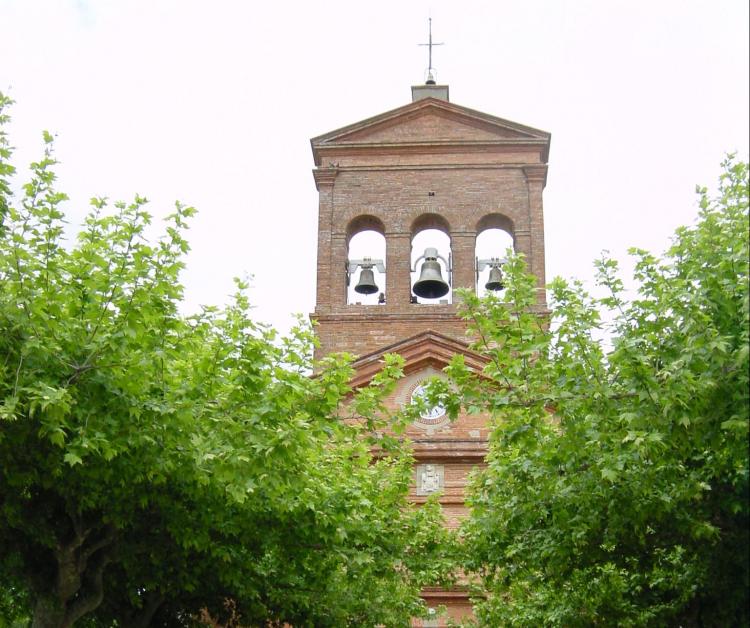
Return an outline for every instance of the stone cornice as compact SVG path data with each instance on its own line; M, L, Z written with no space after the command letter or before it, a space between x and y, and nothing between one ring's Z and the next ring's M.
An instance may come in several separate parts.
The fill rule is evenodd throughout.
M421 592L421 596L426 599L431 599L435 598L444 599L450 599L469 600L469 590L465 587L456 586L452 589L447 589L435 587L424 588Z
M438 326L442 322L460 320L457 314L457 304L442 305L422 304L412 304L391 306L387 305L354 305L339 306L333 311L318 311L310 315L311 319L320 322L350 322L354 321L379 322L383 324L389 324L404 321L413 321L418 320L422 323L427 324L433 320Z
M522 170L530 165L529 163L507 164L501 164L485 163L481 164L469 163L458 163L456 164L416 164L412 165L392 164L343 165L336 168L339 173L350 172L373 172L396 171L446 170Z
M492 153L522 152L540 154L540 162L546 162L548 158L548 141L534 138L522 139L510 139L466 141L440 141L397 143L382 143L378 144L353 142L316 147L314 154L315 162L319 167L326 157L360 155L385 155L408 154L423 155L427 154Z
M413 304L393 306L393 311L387 305L349 305L337 307L336 310L318 311L310 314L310 320L318 322L350 322L355 321L380 322L384 325L402 321L413 321L417 320L426 325L433 321L436 327L446 321L458 321L462 320L458 315L458 304L439 305L427 304ZM537 305L530 310L541 316L549 315L550 311L545 307Z
M544 186L546 185L547 173L548 169L546 164L530 164L523 167L524 173L528 182L539 182Z
M412 451L415 462L430 462L446 464L468 464L477 465L483 462L488 451L488 440L465 441L449 439L443 440L433 439L429 441L409 438L413 447ZM375 458L389 455L376 447L372 452ZM450 499L455 496L447 495L443 499ZM457 503L465 503L459 497Z
M338 173L338 169L334 167L330 167L328 168L317 168L312 170L317 189L320 190L321 186L333 186L335 180Z
M448 440L442 441L433 439L429 441L421 441L417 439L412 439L413 447L413 455L416 461L429 461L441 463L460 463L477 464L483 461L488 451L488 444L487 440L467 441Z

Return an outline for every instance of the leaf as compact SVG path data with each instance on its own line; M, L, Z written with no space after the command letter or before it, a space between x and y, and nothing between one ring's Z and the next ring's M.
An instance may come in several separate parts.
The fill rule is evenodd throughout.
M64 461L71 466L75 466L77 464L82 464L82 459L78 455L74 453L69 451L64 456Z
M611 482L615 482L619 474L614 470L610 468L606 468L601 470L601 477Z

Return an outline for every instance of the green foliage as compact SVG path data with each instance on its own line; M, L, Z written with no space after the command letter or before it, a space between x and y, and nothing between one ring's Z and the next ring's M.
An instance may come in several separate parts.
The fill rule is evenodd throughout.
M578 284L556 279L551 286L553 305L548 327L535 311L533 283L517 257L508 264L506 303L465 295L465 314L478 334L477 349L491 357L482 379L474 379L459 360L450 369L465 408L489 410L494 425L487 468L474 476L470 500L472 515L464 528L468 570L478 574L477 620L485 626L663 626L736 626L748 624L748 418L750 413L748 371L748 165L728 159L716 199L700 188L700 217L696 226L679 229L671 248L661 259L636 249L635 298L627 299L613 259L598 262L599 282L607 296L594 299Z
M96 199L75 243L64 243L63 194L56 191L51 135L45 133L45 152L17 200L11 193L11 149L0 134L0 572L0 609L6 622L33 615L34 626L67 626L79 620L90 626L190 625L203 609L219 619L231 608L248 626L287 621L297 626L402 625L422 610L419 588L442 578L449 561L439 508L412 509L406 501L411 459L405 447L377 436L390 419L382 403L402 368L394 357L373 384L354 393L348 385L352 372L345 355L312 365L312 331L302 325L284 339L251 319L243 284L229 306L186 317L179 310L182 293L179 275L188 246L183 233L195 209L177 203L160 239L151 242L145 235L151 220L143 196L111 207L105 198ZM376 442L388 447L388 455L374 460L371 445ZM0 96L0 122L6 122L7 98ZM365 421L346 420L354 409Z

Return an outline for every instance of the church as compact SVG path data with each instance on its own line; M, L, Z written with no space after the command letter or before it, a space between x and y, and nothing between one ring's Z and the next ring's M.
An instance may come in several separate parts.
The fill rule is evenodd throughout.
M551 134L449 102L449 86L436 84L430 73L426 84L413 86L411 103L313 138L314 179L319 194L316 305L312 315L319 343L316 358L341 350L356 355L353 387L364 385L378 372L383 354L396 353L405 359L405 375L388 401L394 409L418 398L427 379L439 376L454 354L463 354L466 363L480 372L486 360L471 349L465 322L459 316L456 289L502 290L502 261L508 246L524 255L529 269L537 278L537 304L540 314L546 312L543 201ZM410 500L418 505L436 492L448 526L457 527L465 514L464 491L470 469L483 464L488 442L487 416L461 415L451 423L440 404L427 408L405 433L413 442L415 465ZM433 589L421 593L430 610L445 606L446 614L425 620L414 620L416 626L446 626L449 618L458 620L471 614L471 604L465 586L449 590ZM488 254L478 244L496 234L503 234Z

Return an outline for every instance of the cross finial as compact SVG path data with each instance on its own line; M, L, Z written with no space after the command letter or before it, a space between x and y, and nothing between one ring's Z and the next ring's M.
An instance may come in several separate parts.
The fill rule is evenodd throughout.
M425 82L428 85L433 85L436 83L433 70L432 63L432 47L435 46L444 45L442 42L438 43L434 43L432 40L431 25L431 16L428 19L429 36L428 43L419 44L417 45L424 46L428 46L428 65L427 78Z

